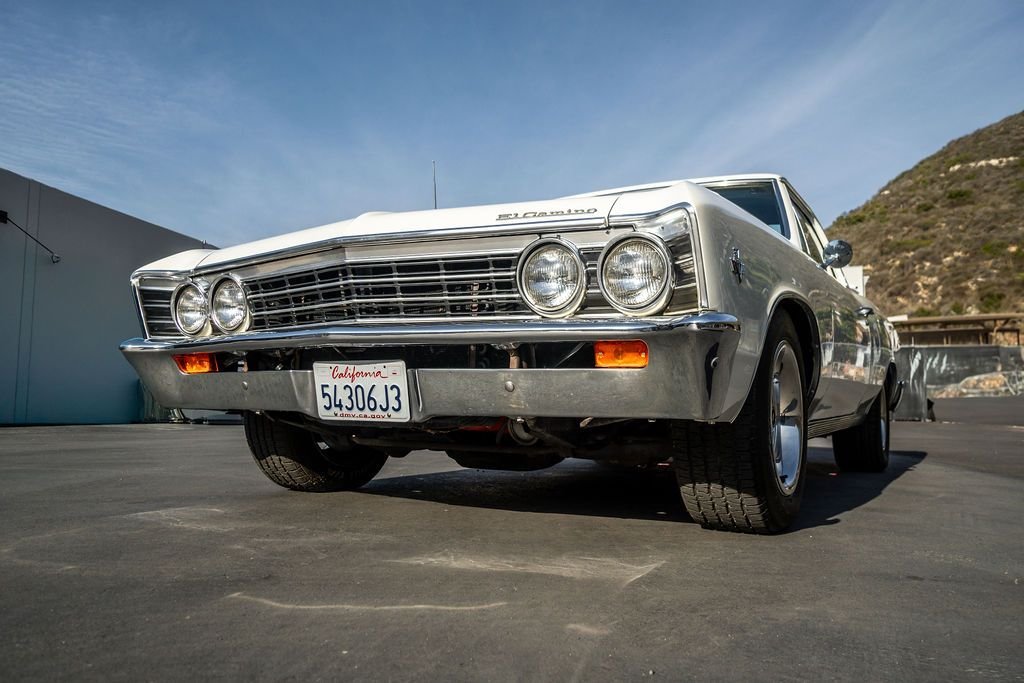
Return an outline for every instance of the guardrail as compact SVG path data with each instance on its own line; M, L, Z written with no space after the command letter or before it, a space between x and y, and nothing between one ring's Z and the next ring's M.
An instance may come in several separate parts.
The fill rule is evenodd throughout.
M890 319L900 336L901 344L913 346L951 345L989 345L1002 343L1020 346L1021 342L1021 324L1024 319L1024 313L993 313L991 314L980 314L922 317Z

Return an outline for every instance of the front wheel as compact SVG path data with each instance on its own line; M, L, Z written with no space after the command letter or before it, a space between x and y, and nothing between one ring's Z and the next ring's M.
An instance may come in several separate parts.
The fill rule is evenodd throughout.
M342 449L320 441L314 433L296 426L273 420L261 414L246 411L243 418L246 439L256 463L267 478L282 487L304 492L324 492L356 489L368 483L382 468L389 457L382 452L355 445Z
M672 426L674 467L683 503L692 518L706 528L752 533L776 533L786 528L797 515L802 497L806 456L805 376L799 338L790 318L783 313L772 321L752 389L738 417L733 423L708 424L692 422L676 422Z

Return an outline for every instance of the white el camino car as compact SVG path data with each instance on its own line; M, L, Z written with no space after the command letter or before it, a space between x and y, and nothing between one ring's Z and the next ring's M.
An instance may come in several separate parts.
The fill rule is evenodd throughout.
M571 456L639 467L671 462L685 507L695 520L709 528L762 533L780 532L793 521L801 504L808 438L831 435L837 465L844 471L882 471L888 463L890 417L902 392L892 357L897 343L892 327L870 302L849 287L842 271L853 255L848 243L827 240L813 213L788 182L778 175L754 174L651 184L536 202L401 213L377 213L226 249L187 251L145 266L131 278L145 335L120 347L158 402L167 407L241 410L248 444L261 471L276 484L300 491L333 491L364 486L390 458L424 449L441 450L466 468L540 470Z

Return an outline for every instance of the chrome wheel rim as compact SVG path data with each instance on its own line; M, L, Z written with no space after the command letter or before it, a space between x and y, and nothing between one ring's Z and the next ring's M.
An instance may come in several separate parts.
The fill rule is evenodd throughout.
M795 351L788 341L782 339L776 348L771 365L770 399L770 448L776 480L781 491L786 495L791 495L798 485L803 451L804 421L804 400L799 367Z

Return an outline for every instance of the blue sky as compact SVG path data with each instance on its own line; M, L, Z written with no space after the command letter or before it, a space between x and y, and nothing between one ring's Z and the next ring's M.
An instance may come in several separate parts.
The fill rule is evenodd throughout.
M353 216L365 211L429 208L431 160L438 160L440 206L535 199L666 179L763 170L787 174L827 226L837 214L861 204L889 179L947 142L1024 108L1024 1L955 2L544 2L112 3L0 0L0 166L189 235L225 245Z

